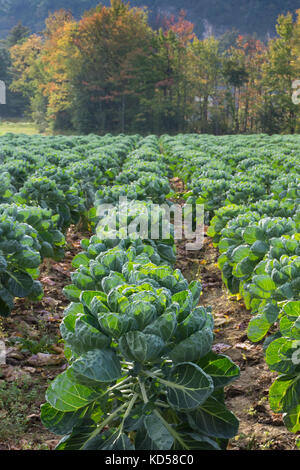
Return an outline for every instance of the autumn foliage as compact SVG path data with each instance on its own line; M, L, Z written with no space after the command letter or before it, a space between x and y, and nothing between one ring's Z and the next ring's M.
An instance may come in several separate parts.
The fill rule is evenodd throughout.
M196 37L193 24L187 20L182 9L178 18L166 16L160 29L155 31L149 26L147 12L140 8L133 8L119 0L111 0L111 7L99 6L88 12L78 21L73 18L71 13L63 10L56 12L46 20L45 31L39 35L33 35L23 42L15 45L10 50L14 73L12 89L30 97L31 114L39 124L57 129L68 129L85 133L128 132L155 133L200 132L227 133L250 132L296 132L299 127L299 109L291 100L292 84L294 79L300 78L300 14L294 23L292 15L280 16L277 25L278 37L265 44L255 38L241 36L225 47L222 38L209 37L202 39Z

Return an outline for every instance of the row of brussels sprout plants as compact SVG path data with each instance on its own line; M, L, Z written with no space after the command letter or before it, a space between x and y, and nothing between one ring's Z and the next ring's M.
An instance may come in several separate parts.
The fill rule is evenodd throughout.
M8 134L0 138L0 315L7 316L13 310L15 297L37 300L43 296L43 290L39 279L39 267L44 258L63 259L66 242L66 232L71 224L77 224L79 220L87 216L87 212L94 203L95 194L100 184L107 184L118 175L121 165L127 154L140 141L140 136L98 137L93 135L86 137L63 137L19 136Z
M253 313L248 329L248 338L254 342L263 341L265 358L270 370L279 373L269 392L269 402L274 413L282 413L285 424L290 432L300 433L300 209L300 144L298 136L281 136L217 137L192 135L174 137L163 136L161 141L168 155L168 160L173 169L184 178L188 191L185 196L188 201L204 204L206 211L206 220L209 225L208 234L220 251L219 264L224 282L230 293L242 296L248 309Z
M51 383L46 395L47 402L43 405L41 415L44 425L54 433L62 436L57 450L180 450L203 449L213 450L226 449L228 442L238 431L238 419L225 407L224 388L239 376L239 369L227 356L215 354L212 350L214 322L211 309L198 306L202 287L198 281L188 283L180 271L174 268L176 253L171 224L169 239L151 240L150 232L154 217L149 217L152 203L165 202L170 190L168 168L159 151L158 138L151 136L137 143L134 150L129 153L113 186L102 186L96 193L95 206L88 213L96 235L81 241L83 251L73 259L72 284L63 290L70 302L60 328L65 345L65 353L69 363L68 368ZM120 235L120 220L126 218L128 227L138 216L148 222L148 233L141 235L138 228L125 238ZM128 197L126 207L121 204L99 215L99 206L109 203L118 203L120 195ZM117 225L110 229L112 217L118 214ZM159 222L162 209L158 209L156 215Z

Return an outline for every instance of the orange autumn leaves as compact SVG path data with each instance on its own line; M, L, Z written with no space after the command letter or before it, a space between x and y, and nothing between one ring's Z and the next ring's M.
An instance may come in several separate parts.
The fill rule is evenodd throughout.
M265 43L252 37L239 36L226 48L221 39L211 36L201 39L194 35L194 25L186 19L182 10L178 18L167 17L158 32L149 26L147 12L140 8L133 8L119 0L112 0L110 7L99 6L88 12L78 21L68 12L61 10L51 15L46 21L45 31L39 35L34 35L10 49L14 76L12 89L29 97L32 115L39 124L43 119L45 124L57 129L69 129L84 133L95 132L146 132L155 133L192 132L216 133L295 132L300 129L300 111L291 101L291 83L296 79L300 79L300 14L296 21L289 15L279 17L277 28L279 36Z

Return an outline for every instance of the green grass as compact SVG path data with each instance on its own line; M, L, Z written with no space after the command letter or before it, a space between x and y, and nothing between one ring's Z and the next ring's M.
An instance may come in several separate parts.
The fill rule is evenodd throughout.
M32 135L39 134L38 128L37 127L34 123L30 122L18 121L19 122L5 121L1 121L0 119L0 136L6 134L6 133L23 134Z
M30 421L28 417L32 414L39 414L40 410L40 403L43 403L46 383L36 378L25 376L10 383L4 380L0 380L0 441L5 441L8 439L18 439L25 436L23 435L30 430Z
M66 136L81 135L71 130L69 131L65 130L61 131L57 130L52 132L49 128L44 132L40 132L37 125L33 122L21 121L15 120L17 121L2 121L0 116L0 136L4 135L7 133L34 135L40 134L43 135L64 135Z

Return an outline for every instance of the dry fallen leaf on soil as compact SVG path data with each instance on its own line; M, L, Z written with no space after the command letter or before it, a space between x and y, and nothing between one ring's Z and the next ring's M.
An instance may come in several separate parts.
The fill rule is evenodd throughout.
M224 351L228 350L232 348L232 346L227 344L221 343L220 343L213 345L212 348L213 351L218 354L223 352Z
M237 343L236 345L235 343L235 348L241 349L244 350L249 351L254 349L254 345L252 345L248 343Z
M64 357L52 354L38 353L38 354L31 356L26 362L31 365L35 367L39 367L53 365L57 365L61 364L64 360Z

